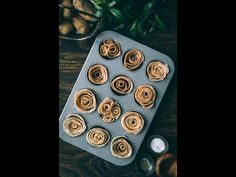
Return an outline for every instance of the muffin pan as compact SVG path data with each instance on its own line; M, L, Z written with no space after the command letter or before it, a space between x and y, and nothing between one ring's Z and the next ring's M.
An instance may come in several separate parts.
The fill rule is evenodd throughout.
M105 31L98 35L90 51L68 99L62 112L59 119L59 135L61 139L75 146L99 157L118 166L124 166L129 164L134 160L151 123L154 117L174 73L174 65L172 61L168 56L150 48L124 36L112 31ZM70 119L71 115L76 118L76 116L83 119L78 126L75 121L69 124L67 119ZM109 48L111 51L107 52L107 47L114 42L116 44ZM147 70L153 70L151 77L147 74ZM68 126L74 133L72 137L68 131ZM161 76L154 74L161 69ZM102 102L108 103L101 106L104 107L99 107ZM113 111L112 113L106 113L109 109ZM128 67L124 67L124 63L128 63ZM150 63L156 63L159 65L150 65ZM139 88L145 88L142 93ZM104 121L103 115L109 121ZM85 96L81 90L87 92ZM87 75L92 72L91 78ZM111 88L115 85L118 89ZM76 130L79 126L82 130ZM66 121L66 132L64 126ZM93 141L88 142L88 138ZM130 115L135 117L126 117ZM116 152L120 153L117 156ZM109 39L111 41L104 41ZM77 132L78 136L75 136Z

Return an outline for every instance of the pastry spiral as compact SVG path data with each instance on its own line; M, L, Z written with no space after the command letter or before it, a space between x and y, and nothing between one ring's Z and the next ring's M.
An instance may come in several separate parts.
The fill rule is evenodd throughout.
M154 105L156 97L156 92L154 88L150 85L143 85L139 86L136 90L134 95L135 97L135 101L142 107L146 109L148 109L152 107Z
M114 78L111 83L111 89L116 93L123 95L125 95L131 92L133 88L133 83L131 79L126 76L118 76Z
M121 121L121 125L124 130L128 133L136 135L137 134L143 129L144 124L144 120L143 118L139 113L135 112L127 112L122 116Z
M108 72L105 66L98 64L91 66L88 71L88 78L91 83L98 85L100 85L104 83L108 80Z
M142 64L144 60L144 56L142 52L140 50L136 49L133 49L129 50L129 51L125 53L123 60L123 64L126 69L131 71L134 70L138 69Z
M86 139L88 143L92 145L97 147L101 147L105 146L108 141L109 141L110 137L109 133L104 129L99 127L95 127L95 128L90 129L88 133L86 135Z
M152 81L159 81L163 80L168 76L166 75L170 72L169 71L168 65L165 64L160 61L156 60L157 61L154 61L148 64L147 69L147 74L148 78Z
M110 123L116 121L114 120L118 119L121 113L121 109L119 104L111 99L109 98L105 98L100 104L98 108L98 112L103 121L108 122Z
M132 154L132 147L126 139L122 137L116 137L112 140L111 145L111 152L114 157L121 158L129 158Z
M86 129L86 125L84 119L80 116L76 114L73 114L71 115L64 120L63 125L63 129L65 133L69 136L74 137L81 135L85 130Z
M77 92L76 93L74 97L74 103L78 111L82 113L89 113L93 112L96 108L96 100L95 96L92 91L91 91L87 89L82 89Z
M99 51L100 55L104 57L104 58L111 59L115 58L121 54L121 48L119 43L114 41L115 40L110 39L106 39L104 40L103 40L99 47Z

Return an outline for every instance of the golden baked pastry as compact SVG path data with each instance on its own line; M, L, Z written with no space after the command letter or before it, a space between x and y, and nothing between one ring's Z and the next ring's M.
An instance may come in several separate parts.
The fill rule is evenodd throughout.
M156 167L155 171L157 176L162 177L167 177L165 176L172 177L177 177L177 159L176 155L175 155L171 153L168 153L164 154L157 158L156 163Z
M106 39L104 40L103 40L99 47L99 51L100 55L107 59L112 59L118 57L120 54L121 56L121 48L119 43L114 41L115 40L110 39Z
M106 145L110 138L110 136L107 130L104 129L99 127L95 127L95 128L90 129L88 133L86 135L86 139L88 143L94 146L98 147L102 147Z
M96 98L92 91L91 91L87 89L82 89L75 93L74 100L74 102L75 106L79 112L84 113L89 113L93 112L96 108Z
M140 85L136 90L134 95L135 99L136 102L142 107L146 109L147 109L151 108L154 104L156 99L156 92L154 88L150 85Z
M133 88L133 83L131 79L126 76L123 76L121 75L116 77L112 80L111 85L111 87L114 92L122 95L125 95L131 92Z
M88 78L91 83L98 85L104 84L108 79L108 72L106 67L105 66L98 64L96 64L92 66L88 69Z
M86 129L86 125L84 119L80 116L76 114L72 114L66 118L65 119L63 122L63 129L65 133L69 136L74 137L81 135Z
M111 145L111 152L114 157L121 158L129 158L132 154L132 147L127 140L123 137L116 137L112 140Z
M140 50L136 49L132 49L125 53L125 54L123 58L123 64L126 69L131 71L134 70L138 69L142 64L144 60L144 56L142 52Z
M167 64L165 64L160 61L156 60L157 61L154 61L148 64L147 69L147 74L148 78L152 81L159 81L164 80L167 76L168 72L169 74L169 69Z
M118 119L121 113L121 109L119 104L111 99L109 98L105 98L100 104L98 108L98 112L103 121L108 122L110 123L116 121L114 120Z
M96 13L96 10L93 4L88 0L72 0L73 2L73 7L78 10L86 12L93 15ZM87 15L81 13L79 14L84 20L88 21L92 21L91 22L95 21L95 18L91 17L93 16Z
M175 160L170 166L168 170L168 175L171 177L177 177L177 160Z
M121 125L124 130L128 133L136 135L137 134L143 129L144 124L144 120L143 118L139 113L135 112L127 112L122 116L121 121Z

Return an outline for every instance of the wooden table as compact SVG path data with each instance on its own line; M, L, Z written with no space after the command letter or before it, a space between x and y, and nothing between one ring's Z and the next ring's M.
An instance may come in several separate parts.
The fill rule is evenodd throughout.
M60 140L59 141L59 176L62 177L143 177L135 167L135 163L131 163L130 165L123 167L119 167L109 163L95 156L88 153ZM59 46L59 111L61 112L64 106L76 80L85 60L94 40L94 39L84 42L74 42L61 40ZM176 141L177 129L176 125L177 121L177 95L176 72L172 81L160 106L157 114L148 132L147 137L148 137L152 134L159 134L165 137L168 141L170 145L169 153L170 152L176 153ZM170 28L170 35L164 34L157 31L144 40L138 39L137 40L146 45L170 56L176 65L177 57L176 18L176 16L174 12L174 14L169 16ZM140 150L145 152L146 146L145 141ZM152 157L156 160L155 156Z

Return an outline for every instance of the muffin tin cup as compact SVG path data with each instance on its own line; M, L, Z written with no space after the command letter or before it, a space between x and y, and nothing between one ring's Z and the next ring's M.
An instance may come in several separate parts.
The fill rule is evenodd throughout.
M154 117L157 111L162 99L174 73L174 65L172 61L168 56L128 38L113 31L105 31L97 36L84 64L84 65L76 81L59 119L59 135L61 139L75 146L118 166L124 166L130 164L135 158ZM91 90L94 94L96 98L96 109L90 113L79 113L75 107L73 99L75 93L84 88ZM116 100L121 107L122 112L120 117L112 123L105 123L100 117L98 113L98 105L106 98ZM69 137L63 130L63 122L67 115L73 113L81 115L85 120L87 129L84 133L77 137ZM148 84L153 86L157 93L157 98L154 105L149 109L144 109L135 102L134 93L137 87L144 84ZM144 119L144 126L141 132L136 135L130 134L124 131L121 125L121 118L123 114L131 111L135 111L142 115ZM105 128L110 133L110 141L103 147L99 148L90 146L85 139L90 126L100 126ZM146 67L152 60L159 60L168 65L170 71L166 78L162 81L155 82L148 79L146 75ZM132 147L132 155L128 158L123 159L112 156L110 149L112 139L118 136L123 136L129 141ZM145 59L141 67L134 71L129 71L124 68L122 60L125 52L132 48L138 49L145 55ZM118 75L124 75L130 78L133 82L133 88L131 92L126 95L119 96L113 93L110 86L111 80ZM87 77L87 71L90 66L100 63L108 68L108 81L101 85L95 85L91 84ZM121 46L121 55L113 59L108 60L103 58L99 53L99 46L102 41L108 38L110 38L118 42Z
M91 144L86 140L89 145L97 148L101 148L107 145L107 144L110 140L110 134L109 133L103 126L99 125L93 125L95 126L91 126L88 130L86 134L86 138L87 140L87 136L89 132L89 131L95 128L101 128L102 129L107 133L108 137L107 141L105 143L101 145L95 146Z

